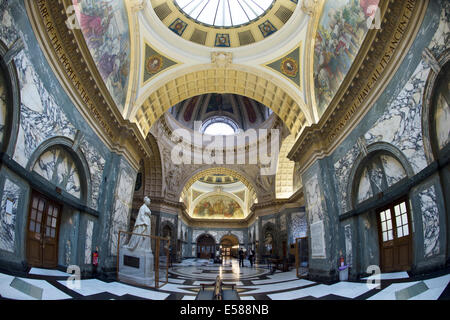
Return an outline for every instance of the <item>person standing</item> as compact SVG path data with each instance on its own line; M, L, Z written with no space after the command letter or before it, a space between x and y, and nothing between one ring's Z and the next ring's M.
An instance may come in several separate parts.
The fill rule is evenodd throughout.
M248 258L250 262L251 267L253 267L254 257L254 251L255 250L251 249L249 251L249 256Z
M244 267L244 252L242 248L240 248L239 253L239 265L240 267Z

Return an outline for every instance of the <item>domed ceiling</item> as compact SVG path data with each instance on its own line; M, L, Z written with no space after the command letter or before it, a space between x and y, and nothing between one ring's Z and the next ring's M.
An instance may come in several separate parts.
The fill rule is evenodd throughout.
M272 110L260 103L252 99L242 96L234 94L221 94L214 93L193 97L179 103L172 107L169 112L175 119L183 125L191 129L195 129L195 121L202 122L202 129L204 129L210 124L214 122L228 122L237 131L238 129L245 130L252 128L257 128L273 114Z
M157 16L169 29L182 38L192 42L210 47L236 47L248 45L265 39L279 30L291 17L297 5L297 0L212 0L152 0L151 2Z
M235 183L239 181L240 180L232 176L223 174L213 174L202 177L198 180L205 183L221 185L226 184Z
M262 1L244 0L139 0L125 1L121 0L89 1L72 0L79 27L98 71L118 109L126 119L136 122L145 136L151 126L172 104L178 120L185 117L194 119L198 114L181 111L183 102L197 89L188 85L196 77L211 76L217 80L216 84L209 82L197 88L211 92L211 87L217 87L224 81L224 89L215 92L239 93L259 101L271 108L295 135L304 127L318 122L333 99L356 58L369 30L368 21L377 14L379 0L266 0ZM242 70L242 75L198 74L196 68L212 62L209 68L223 68L232 63L237 70ZM236 77L254 77L244 81L250 81L245 92L232 85ZM211 51L204 46L221 50L232 50L216 59ZM264 115L260 116L259 107L255 106L256 122L264 121ZM155 88L154 83L168 84L160 89ZM175 97L171 88L178 85ZM185 78L173 78L178 74ZM169 85L166 81L176 81Z
M234 220L245 219L249 214L251 205L255 202L256 198L253 192L242 182L238 178L228 174L209 173L202 176L186 189L183 192L181 199L186 206L189 215L195 219L222 220Z

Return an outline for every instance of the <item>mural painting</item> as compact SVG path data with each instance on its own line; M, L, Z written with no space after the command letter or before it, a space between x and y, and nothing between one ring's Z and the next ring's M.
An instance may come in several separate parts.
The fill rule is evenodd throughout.
M115 0L91 1L93 0L73 0L75 10L79 24L87 45L100 74L119 109L123 110L126 99L128 81L130 64L130 46L128 20L125 5L123 1Z
M193 217L197 218L216 219L240 219L244 218L244 214L239 204L231 198L223 196L212 196L200 201L196 206L193 213Z
M337 0L326 2L321 16L315 41L314 56L314 80L316 103L320 116L324 112L335 95L351 66L363 42L368 31L368 21L372 21L378 9L379 0Z

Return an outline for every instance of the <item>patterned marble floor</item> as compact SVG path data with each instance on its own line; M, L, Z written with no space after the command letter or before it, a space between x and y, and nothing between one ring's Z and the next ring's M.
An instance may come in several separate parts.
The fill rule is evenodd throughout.
M0 273L0 299L27 300L136 300L144 299L155 300L194 300L201 283L212 283L218 274L222 276L225 284L236 284L241 300L344 300L348 299L365 300L435 300L450 299L450 273L446 270L426 276L410 278L407 272L383 274L381 278L380 288L375 288L376 284L368 283L366 278L356 282L338 282L331 284L325 284L297 278L295 269L287 272L276 272L272 274L267 265L257 265L252 268L248 265L240 268L237 260L225 261L223 265L213 264L207 260L193 259L188 259L179 264L174 264L169 270L168 283L157 290L135 286L115 281L109 282L96 279L81 279L79 288L73 288L68 281L69 274L60 271L32 268L27 275L21 277L10 274Z

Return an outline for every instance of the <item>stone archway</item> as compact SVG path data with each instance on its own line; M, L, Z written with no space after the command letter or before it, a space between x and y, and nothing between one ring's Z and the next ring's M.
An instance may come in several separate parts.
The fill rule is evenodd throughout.
M215 238L211 235L206 233L199 235L196 241L197 248L196 249L196 257L202 259L210 259L210 258L215 256L216 242Z
M137 123L145 137L153 124L171 107L189 98L204 94L215 93L229 93L242 95L257 101L272 109L285 124L289 131L296 136L304 126L312 124L313 118L307 106L296 98L292 92L288 92L279 81L259 70L252 70L248 67L233 65L225 69L219 68L211 68L211 65L200 65L196 71L179 72L177 78L161 79L162 86L148 89L137 102L136 107L131 113L130 118Z

